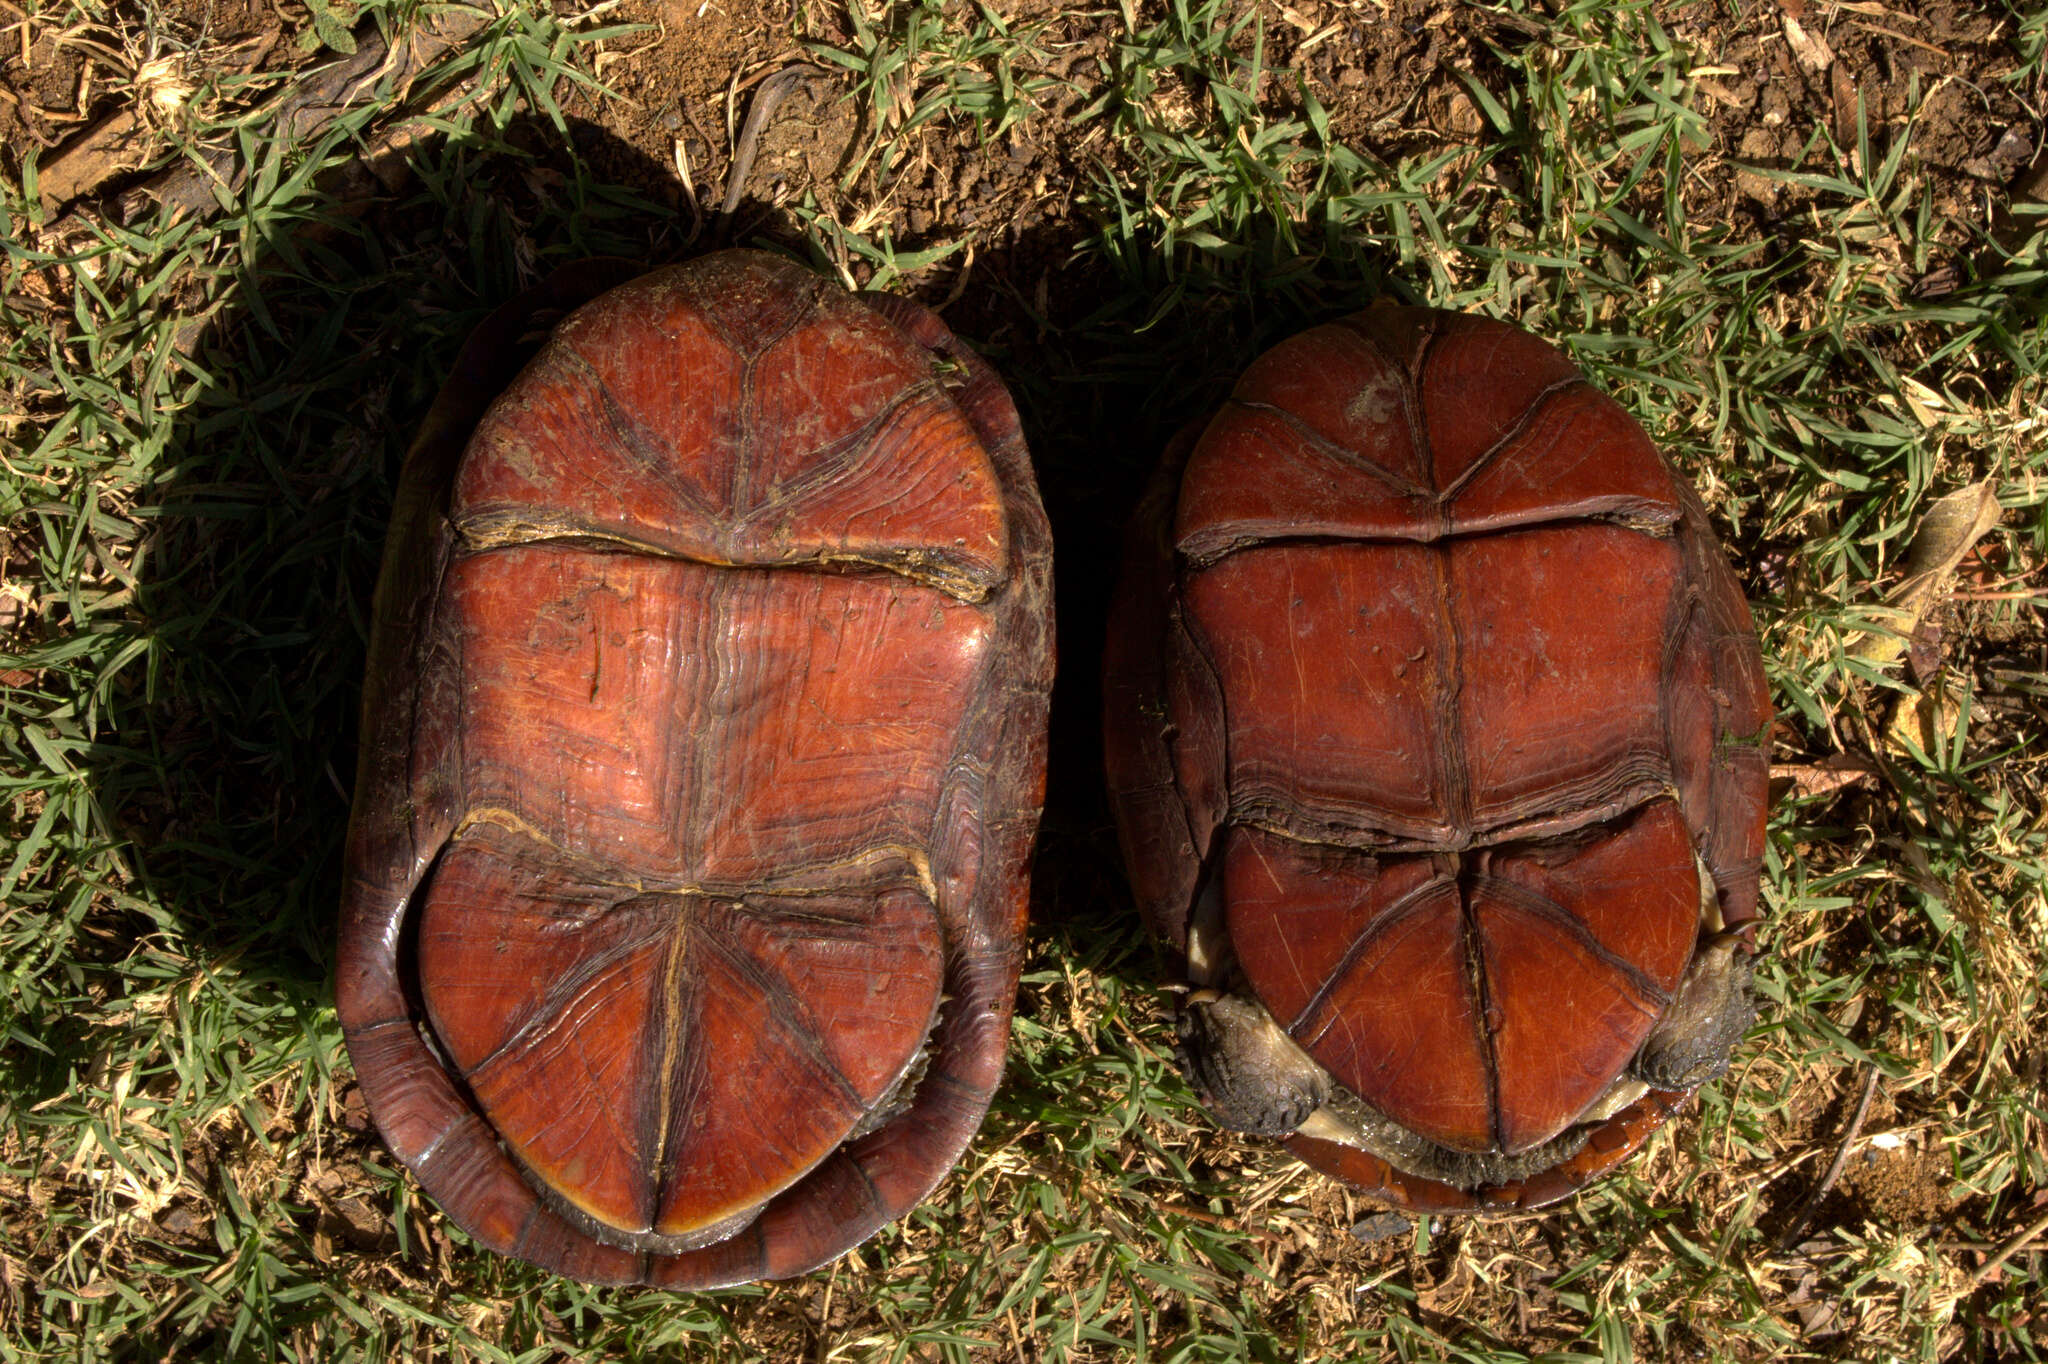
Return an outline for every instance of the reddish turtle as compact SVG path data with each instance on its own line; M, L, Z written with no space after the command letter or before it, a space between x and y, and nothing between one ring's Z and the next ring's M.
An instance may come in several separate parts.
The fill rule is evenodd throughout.
M887 298L858 299L775 257L733 251L631 279L604 265L568 272L497 314L473 338L407 461L378 594L342 921L337 1003L360 1081L384 1138L449 1214L487 1246L591 1282L698 1288L797 1274L834 1258L925 1197L976 1131L1000 1072L1020 960L1028 854L1042 797L1051 655L1048 534L1012 403L995 374L927 311ZM526 365L521 333L578 304Z
M1427 309L1371 310L1296 336L1257 360L1213 419L1177 439L1136 516L1109 639L1106 727L1108 779L1142 913L1186 975L1182 1057L1203 1100L1225 1126L1278 1136L1313 1166L1399 1205L1432 1212L1533 1206L1561 1197L1619 1162L1725 1062L1750 1016L1748 962L1765 822L1767 692L1750 615L1696 498L1634 422L1548 345L1502 323Z

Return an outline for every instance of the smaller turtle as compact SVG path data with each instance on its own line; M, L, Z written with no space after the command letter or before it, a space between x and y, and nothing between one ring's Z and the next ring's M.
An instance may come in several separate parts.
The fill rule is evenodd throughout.
M1614 1167L1724 1066L1753 1015L1749 981L1766 805L1767 688L1750 614L1697 498L1633 421L1552 347L1507 324L1434 310L1388 307L1298 334L1254 362L1220 410L1173 442L1134 519L1107 645L1105 743L1112 799L1140 911L1184 974L1179 1051L1195 1088L1220 1124L1281 1139L1313 1166L1397 1205L1427 1213L1541 1206Z

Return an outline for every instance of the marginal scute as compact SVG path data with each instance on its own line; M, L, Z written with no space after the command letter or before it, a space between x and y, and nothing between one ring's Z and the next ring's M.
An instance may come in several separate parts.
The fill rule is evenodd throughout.
M1003 580L1009 545L1000 484L974 427L935 381L930 357L878 313L833 290L790 289L794 269L749 261L710 269L674 266L616 290L571 317L481 422L457 473L451 516L471 542L486 545L583 538L607 540L708 563L759 566L854 562L888 568L968 600L981 600ZM648 354L689 353L688 368L646 363ZM760 302L753 314L733 308L734 291Z

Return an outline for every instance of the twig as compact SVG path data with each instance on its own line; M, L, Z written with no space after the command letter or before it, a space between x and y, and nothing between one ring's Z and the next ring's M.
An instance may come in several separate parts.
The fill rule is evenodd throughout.
M1859 19L1849 20L1851 26L1918 47L1928 52L1945 59L1951 55L1947 50L1933 44L1885 26Z
M0 98L5 98L13 104L16 110L19 125L26 134L42 148L47 148L55 145L54 140L42 132L28 116L30 107L13 91L0 85Z
M964 258L946 298L933 308L934 312L942 313L964 296L975 262L976 250L973 242L970 238L965 250ZM1143 1043L1139 1040L1138 1045L1143 1048Z
M776 108L804 78L819 73L817 68L798 62L784 68L763 80L750 103L746 118L736 141L723 203L718 216L717 236L722 242L741 199L745 184L758 153L760 138Z
M1251 1225L1240 1219L1230 1218L1182 1204L1151 1198L1147 1195L1137 1194L1149 1202L1156 1213L1178 1217L1226 1231L1234 1232L1272 1246L1286 1246L1285 1239L1267 1228Z
M1849 1152L1861 1130L1871 1105L1880 1075L1878 1068L1873 1064L1868 1067L1859 1100L1842 1136L1832 1161L1821 1179L1804 1201L1794 1219L1777 1239L1774 1248L1781 1252L1793 1245L1804 1232L1821 1201L1836 1183L1846 1165Z
M2048 1228L2048 1211L2044 1211L2012 1237L2001 1243L1995 1254L1972 1274L1970 1282L1973 1288L1982 1284L1985 1280Z
M695 189L687 147L687 140L676 136L672 141L672 160L681 181L684 200L690 211L693 225L685 240L693 244L703 227L703 212Z
M146 125L133 107L115 110L67 142L45 163L38 166L38 194L45 208L54 208L86 195L120 170L121 154L131 148ZM33 135L34 127L24 124Z

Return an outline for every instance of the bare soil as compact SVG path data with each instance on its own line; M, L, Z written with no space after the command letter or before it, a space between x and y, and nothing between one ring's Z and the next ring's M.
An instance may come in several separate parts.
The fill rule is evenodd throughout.
M722 205L751 99L774 74L795 65L805 72L768 119L740 190L751 208L729 235L791 235L789 208L811 197L829 213L857 202L864 234L906 251L958 241L969 248L911 282L922 302L960 303L967 334L1001 351L1027 319L1033 332L1091 293L1086 275L1061 278L1075 244L1091 227L1073 216L1074 187L1120 169L1099 121L1070 117L1099 97L1124 24L1119 8L1069 9L1041 0L1008 0L994 7L1033 54L1008 72L1033 108L993 143L975 126L933 119L913 126L907 81L880 91L808 54L806 42L856 50L858 38L843 10L778 0L623 0L603 21L634 30L601 44L593 66L615 99L564 82L558 91L589 169L694 219ZM1905 137L1908 157L1931 178L1938 221L1983 220L1986 191L2024 178L2039 156L2030 112L2042 95L2001 79L2017 66L2012 13L2002 6L1941 0L1917 7L1829 6L1784 0L1733 16L1712 7L1671 4L1663 22L1672 41L1700 55L1695 77L1711 134L1685 190L1694 220L1726 220L1766 238L1797 240L1810 191L1772 175L1804 166L1823 137L1851 147L1866 139L1877 163ZM181 101L217 102L222 77L307 63L303 10L245 0L177 0L156 36L35 25L0 46L0 168L13 175L33 148L46 177L46 204L103 191L160 141L140 134L179 115ZM1327 109L1333 136L1380 159L1479 144L1493 133L1472 88L1505 93L1498 53L1550 38L1545 22L1438 0L1239 0L1240 50L1261 60L1260 101L1277 112L1297 111L1307 90ZM1202 113L1212 95L1168 82L1154 92L1149 111L1168 126ZM1953 260L1901 263L1924 296L1953 287ZM892 165L886 186L859 147L878 129ZM1140 23L1159 17L1163 0L1135 5ZM983 276L971 289L960 278L969 255ZM847 262L856 283L870 273L863 262Z

